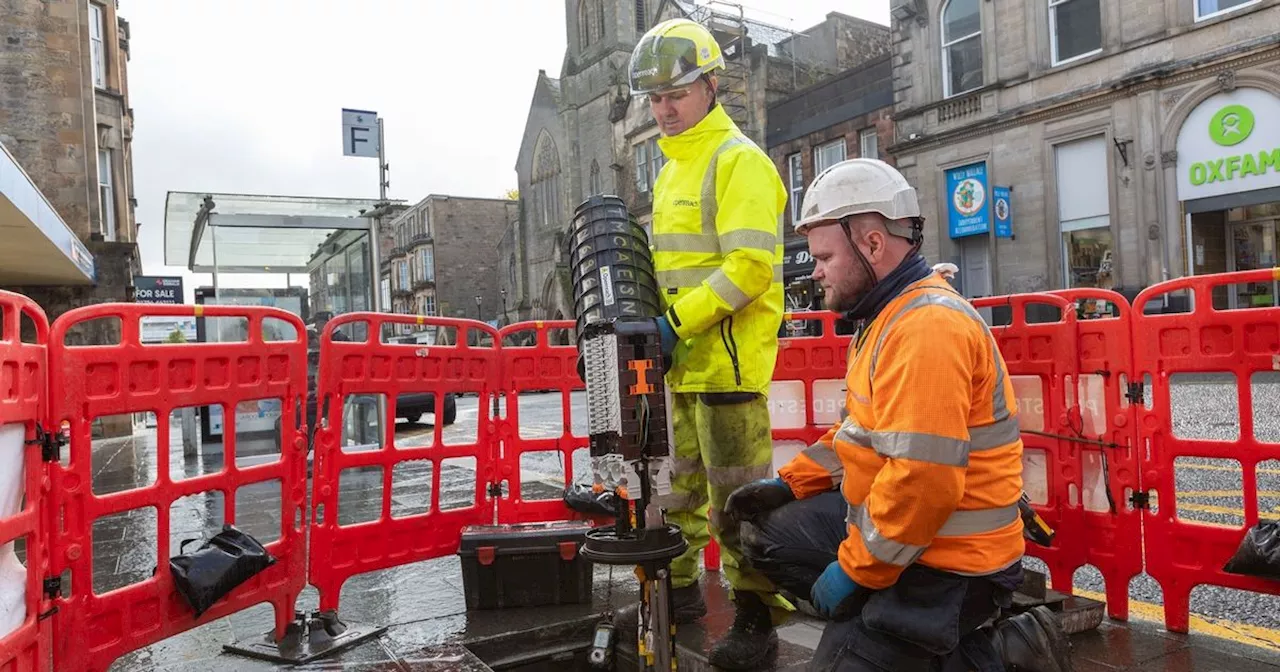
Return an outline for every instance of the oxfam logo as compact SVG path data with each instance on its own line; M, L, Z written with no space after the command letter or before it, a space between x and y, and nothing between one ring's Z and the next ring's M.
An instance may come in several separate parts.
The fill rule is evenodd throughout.
M1234 146L1244 141L1250 136L1255 126L1255 117L1253 113L1248 107L1238 104L1234 104L1224 107L1218 111L1211 120L1209 126L1209 134L1212 141L1221 146Z

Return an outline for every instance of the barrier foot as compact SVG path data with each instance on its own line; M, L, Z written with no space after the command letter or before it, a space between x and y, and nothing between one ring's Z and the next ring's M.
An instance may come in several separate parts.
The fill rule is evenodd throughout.
M284 637L277 643L272 632L224 646L225 652L271 662L299 664L307 663L353 647L366 640L379 635L388 628L381 626L343 622L335 612L313 612L309 616L303 613L297 614L295 621L288 626Z

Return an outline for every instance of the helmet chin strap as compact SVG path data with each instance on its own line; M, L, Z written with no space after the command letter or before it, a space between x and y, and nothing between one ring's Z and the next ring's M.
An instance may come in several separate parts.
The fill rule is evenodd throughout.
M851 227L848 222L848 217L838 220L846 236L846 240L864 269L872 280L872 287L881 282L872 266L852 239Z

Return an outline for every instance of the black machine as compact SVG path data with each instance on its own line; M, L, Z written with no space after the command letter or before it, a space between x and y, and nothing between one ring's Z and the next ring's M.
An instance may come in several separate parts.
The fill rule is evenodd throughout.
M637 648L642 668L672 671L675 661L669 565L688 548L678 526L666 523L657 499L670 492L671 457L667 413L667 395L663 377L667 365L662 356L661 336L654 318L662 312L647 235L616 196L594 196L575 209L570 256L574 289L580 371L586 384L593 491L612 512L615 524L587 531L581 554L592 562L610 565L634 565L642 586ZM591 655L593 664L608 665L611 659L603 651L616 636L610 623L601 624Z

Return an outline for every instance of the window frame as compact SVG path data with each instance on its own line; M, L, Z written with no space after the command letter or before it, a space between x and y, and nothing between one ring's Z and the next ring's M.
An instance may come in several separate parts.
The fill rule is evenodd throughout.
M648 155L649 140L647 139L634 145L633 150L634 158L633 163L635 170L635 182L638 194L652 193L652 184L649 179L650 170L649 166L650 162Z
M843 136L837 139L817 145L813 147L813 151L814 179L828 168L848 159L848 149L846 140ZM819 158L822 154L823 150L837 145L841 146L841 158L825 166L820 165Z
M113 178L112 151L108 148L99 148L97 152L98 171L98 192L100 203L100 232L106 241L112 242L117 240L116 210Z
M795 152L786 157L791 220L793 224L800 220L802 201L805 189L805 184L803 174L803 152Z
M859 130L859 155L863 158L867 158L880 159L880 153L878 144L878 129L874 126ZM866 150L867 140L871 139L874 144L874 153L869 156Z
M1059 52L1057 22L1057 9L1077 0L1048 0L1048 13L1051 68L1068 64L1094 56L1103 51L1103 38L1100 34L1098 48L1066 59L1059 59ZM1099 22L1101 26L1101 19L1102 5L1099 1Z
M1262 0L1252 0L1224 9L1219 9L1212 13L1200 15L1200 0L1191 0L1193 5L1193 14L1195 22L1199 22L1209 20L1259 4Z
M107 90L106 40L106 9L101 5L90 2L89 7L89 27L91 74L95 88Z
M1107 177L1102 182L1109 184L1111 168L1108 150L1110 139L1106 133L1097 132L1056 139L1050 144L1053 154L1056 197L1059 203L1054 218L1059 247L1060 277L1062 287L1067 289L1095 287L1097 285L1083 285L1073 283L1072 267L1070 263L1070 237L1074 234L1088 235L1093 232L1104 232L1107 239L1111 262L1112 280L1117 278L1119 263L1116 252L1118 238L1114 228L1116 205L1110 186L1105 191L1105 212L1095 210L1073 219L1063 220L1061 211L1063 194L1061 187L1062 174L1059 156L1063 148L1091 141L1100 143L1099 150L1102 164L1100 168Z
M941 46L943 97L948 98L965 94L981 89L984 84L980 84L973 88L960 91L951 91L951 66L948 49L967 40L976 38L979 42L979 53L982 53L982 2L979 0L979 17L978 30L973 33L960 37L948 42L946 38L946 25L945 16L947 11L954 0L946 0L942 6L939 15L939 34ZM985 56L984 54L980 66L983 81L985 84Z

